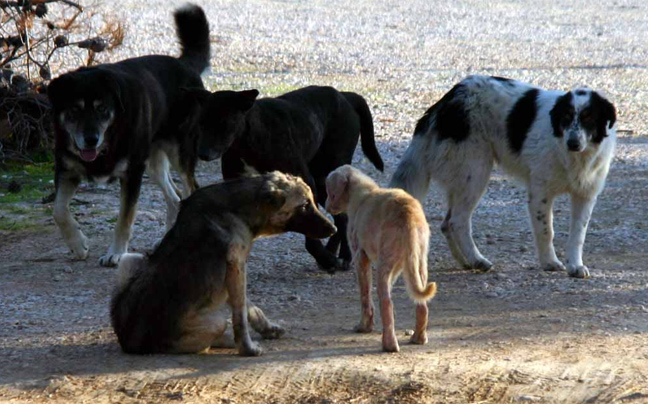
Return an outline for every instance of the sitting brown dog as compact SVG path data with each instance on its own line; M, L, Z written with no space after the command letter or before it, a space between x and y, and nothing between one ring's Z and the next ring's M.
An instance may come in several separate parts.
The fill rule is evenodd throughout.
M418 201L400 189L381 189L372 179L349 165L345 165L330 173L326 181L328 196L325 209L332 214L347 213L349 219L348 226L348 237L354 263L357 267L362 309L361 323L355 329L359 332L371 332L373 328L373 305L371 297L371 261L378 265L378 290L383 328L382 343L384 352L399 352L399 347L394 328L393 304L391 298L391 286L402 270L410 297L417 303L416 314L416 329L410 341L416 344L424 344L428 341L426 332L428 317L427 300L433 298L436 292L436 283L427 283L428 276L427 261L429 238L429 228L422 207Z
M255 238L291 231L301 233L313 238L324 238L336 233L336 228L318 209L310 189L300 178L278 172L241 178L202 188L183 201L176 222L150 257L129 253L119 263L121 280L111 303L112 324L122 349L128 353L144 354L153 353L195 353L203 351L214 345L225 332L227 321L216 312L226 301L231 308L235 342L241 355L252 356L261 355L262 349L250 339L248 323L265 338L278 338L283 332L282 328L268 321L261 310L246 301L246 260Z

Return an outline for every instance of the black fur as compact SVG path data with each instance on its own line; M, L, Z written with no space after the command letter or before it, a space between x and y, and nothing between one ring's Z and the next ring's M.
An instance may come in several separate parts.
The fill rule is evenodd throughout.
M470 132L470 125L469 118L460 95L464 90L464 84L457 84L436 103L432 107L427 110L423 116L418 122L415 129L415 136L425 134L430 126L431 121L433 121L433 129L436 131L438 140L452 139L457 143L464 141L468 136Z
M507 118L507 134L509 145L512 151L518 154L521 152L522 148L528 132L536 118L537 112L537 97L539 93L539 89L533 89L526 92L515 104L511 110Z
M180 59L200 74L210 65L210 49L209 26L203 10L199 7L188 5L177 10L174 15L177 33L181 46L181 54Z
M569 92L558 98L554 106L550 112L550 116L554 135L556 137L563 137L564 127L573 121L575 110L572 102L573 96L571 92Z
M201 124L203 136L200 149L200 157L207 160L218 158L223 151L222 166L224 179L235 178L244 172L244 162L261 172L278 170L300 176L312 189L317 201L323 205L327 197L325 183L326 176L340 166L351 163L354 151L360 138L363 151L376 168L382 171L384 166L375 144L372 116L365 100L358 94L338 91L331 87L312 86L290 92L276 98L255 99L258 94L256 90L240 92L222 91L209 94L200 91L192 92L203 106ZM306 247L322 267L330 271L347 268L351 258L346 239L345 219L340 216L335 221L339 231L329 242L326 250L318 240L307 239ZM342 266L334 257L339 244Z
M595 92L592 92L590 104L588 108L591 112L592 116L595 117L596 123L596 135L592 137L593 142L598 144L602 142L605 137L607 137L607 129L613 127L616 121L616 110L613 104Z

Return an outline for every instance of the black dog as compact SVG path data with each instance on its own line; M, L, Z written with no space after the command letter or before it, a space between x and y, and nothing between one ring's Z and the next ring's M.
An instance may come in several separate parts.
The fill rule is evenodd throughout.
M190 5L176 11L174 15L182 50L180 58L156 55L128 59L117 63L79 69L61 76L51 82L48 92L53 108L55 135L55 171L56 199L53 215L66 243L78 259L86 259L88 252L87 240L69 211L69 204L81 180L99 181L119 178L121 186L121 204L114 239L107 253L99 260L102 266L116 265L122 255L126 253L144 171L147 167L152 179L162 188L167 204L167 229L171 226L178 209L180 199L179 190L170 178L169 163L181 173L185 198L197 187L194 177L199 135L188 120L181 87L203 87L200 75L209 65L210 53L209 26L203 10L199 6Z
M222 171L225 179L234 178L244 173L246 164L261 172L278 170L300 176L309 185L322 207L327 198L325 180L328 174L339 166L350 164L360 135L363 152L377 169L383 171L383 163L375 145L372 116L366 101L360 95L349 92L338 92L335 88L311 86L276 97L257 100L258 91L220 91L213 93L201 89L189 91L195 101L192 108L202 111L199 122L202 134L198 156L204 160L212 160L222 156ZM330 272L348 269L351 256L346 237L346 216L337 214L334 221L339 231L324 248L319 240L306 238L306 248L319 265ZM339 247L341 262L334 257Z
M177 221L151 256L146 258L138 254L127 254L120 263L120 283L111 303L112 324L123 350L129 353L197 353L215 345L226 329L226 320L216 312L226 301L231 308L235 340L241 355L260 355L262 349L249 338L248 323L265 338L278 338L283 332L282 328L268 321L261 310L246 301L246 260L255 238L292 231L318 238L328 237L336 232L335 226L319 211L309 188L300 178L276 172L261 176L245 177L202 188L182 202Z

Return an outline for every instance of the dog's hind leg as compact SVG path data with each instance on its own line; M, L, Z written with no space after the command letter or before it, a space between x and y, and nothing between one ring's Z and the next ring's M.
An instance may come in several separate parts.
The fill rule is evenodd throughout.
M380 303L381 318L383 330L382 335L382 346L384 351L389 352L397 352L400 350L397 338L395 332L393 305L391 295L392 284L394 280L394 272L398 271L389 263L381 261L378 266L378 295Z
M354 331L361 333L369 333L373 331L374 323L373 317L374 315L374 308L371 291L372 271L371 264L365 252L360 249L354 256L354 261L357 271L357 277L361 300L361 319L359 324L355 327Z
M127 253L128 245L132 232L132 228L135 218L137 209L137 205L141 187L143 174L145 169L143 164L139 165L133 164L128 167L128 172L126 177L120 180L120 209L119 214L115 228L114 239L106 254L100 258L99 262L101 266L109 267L117 265L122 255Z
M584 198L577 195L571 195L571 202L572 207L571 212L571 221L570 232L566 250L567 255L566 266L569 276L579 278L589 278L590 274L588 268L583 265L582 256L582 252L590 217L596 201L596 197L590 198Z
M262 310L248 300L248 320L252 328L260 334L265 339L279 339L285 332L284 328L268 320Z
M226 344L227 336L226 338L227 321L222 314L210 308L183 321L182 330L182 337L174 343L170 353L201 353L207 351L211 346L220 347Z
M83 260L87 258L88 252L88 240L80 229L78 223L71 214L69 209L69 205L81 181L77 178L68 177L63 172L57 172L55 176L56 182L56 194L53 214L55 222L59 228L66 244L70 249L76 258Z
M492 267L492 263L482 256L476 246L472 237L472 229L471 220L473 212L486 189L493 163L491 159L474 159L468 164L463 164L454 174L453 182L449 184L444 180L448 192L449 216L444 223L442 229L453 251L453 255L457 258L459 251L466 261L459 260L460 263L469 269L475 269L483 271L487 271Z
M169 167L169 161L167 155L160 149L153 149L149 162L148 169L149 174L153 180L161 189L167 204L166 231L168 231L173 225L178 213L180 201L180 193L172 179Z

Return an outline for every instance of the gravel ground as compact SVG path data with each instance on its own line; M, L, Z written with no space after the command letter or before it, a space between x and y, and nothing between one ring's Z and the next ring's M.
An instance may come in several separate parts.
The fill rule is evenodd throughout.
M39 232L0 232L0 402L57 402L332 403L492 403L497 402L648 403L648 217L644 206L648 198L648 132L642 114L648 102L648 4L638 1L416 1L200 1L212 23L213 46L212 71L204 77L210 89L256 88L270 97L309 84L328 84L365 95L373 111L379 149L386 163L385 174L376 172L359 151L353 163L385 185L407 145L417 119L437 99L466 74L479 73L511 77L549 88L566 89L584 84L605 92L619 108L619 147L607 185L596 206L585 247L585 261L594 274L592 280L571 280L564 274L537 271L523 188L497 173L474 217L475 238L483 253L497 265L493 274L475 274L457 269L439 230L444 208L441 196L433 188L424 207L432 228L431 279L437 281L441 292L431 303L430 344L421 347L404 345L400 355L381 354L379 333L358 336L351 331L360 313L354 273L323 274L303 250L301 237L290 235L258 241L249 261L249 296L288 329L285 339L261 342L267 353L259 358L238 358L232 350L214 350L207 355L134 357L121 354L110 328L107 307L116 270L98 267L97 260L108 244L118 204L117 189L86 186L79 192L76 213L93 245L87 262L72 262L50 218ZM178 54L170 11L181 2L127 0L103 5L128 23L126 43L111 59L151 53ZM158 190L146 179L131 247L146 252L163 233L164 203ZM414 321L413 307L399 281L395 291L397 330L403 342ZM561 254L567 238L569 208L565 197L555 205L556 247ZM198 180L203 184L219 180L219 165L201 163Z

